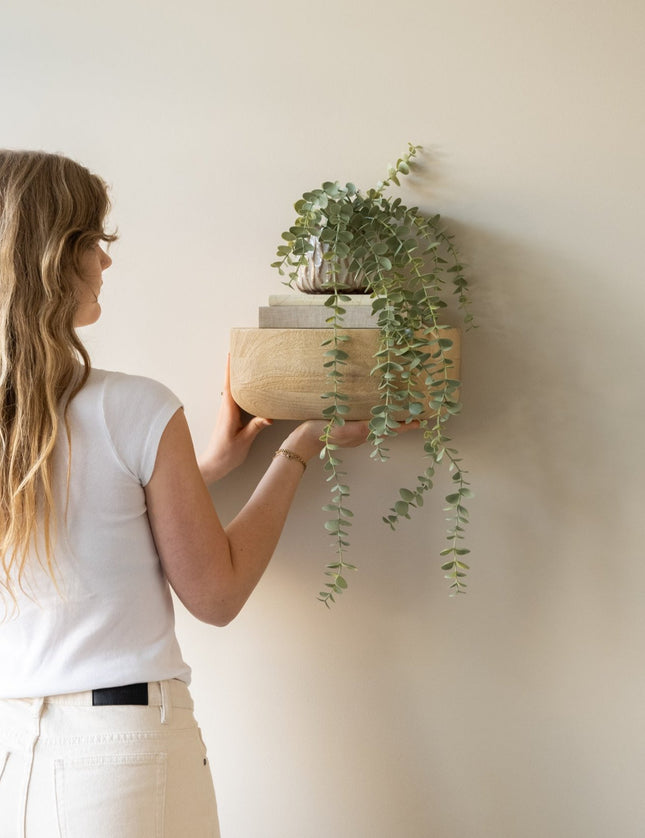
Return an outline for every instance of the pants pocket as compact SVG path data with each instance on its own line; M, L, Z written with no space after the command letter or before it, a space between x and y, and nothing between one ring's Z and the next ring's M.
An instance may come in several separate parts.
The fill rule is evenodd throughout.
M55 760L55 787L58 823L61 838L141 838L163 838L166 777L166 754L107 755Z
M9 751L3 750L0 749L0 782L2 779L3 773L9 757Z

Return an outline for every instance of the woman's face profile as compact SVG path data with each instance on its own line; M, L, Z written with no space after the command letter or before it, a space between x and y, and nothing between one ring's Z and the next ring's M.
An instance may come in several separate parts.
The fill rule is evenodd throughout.
M80 327L94 324L99 318L101 313L101 307L98 301L98 297L103 283L102 272L112 264L112 259L97 242L82 253L79 260L79 272L75 279L77 291L78 305L74 319L74 327Z

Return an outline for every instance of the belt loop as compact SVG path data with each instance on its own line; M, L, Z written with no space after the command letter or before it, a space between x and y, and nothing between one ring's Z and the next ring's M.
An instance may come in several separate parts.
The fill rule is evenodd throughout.
M170 689L170 680L164 680L159 682L161 694L161 724L170 724L172 716L172 705Z

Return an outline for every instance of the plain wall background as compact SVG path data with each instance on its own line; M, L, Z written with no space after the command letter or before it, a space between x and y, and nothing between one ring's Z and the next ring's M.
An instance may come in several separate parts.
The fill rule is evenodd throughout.
M418 467L418 439L398 439L390 463L378 467L363 450L348 453L354 506L353 556L360 569L331 613L315 601L329 553L323 526L326 485L314 462L308 470L274 561L242 615L225 630L200 625L178 607L178 630L186 658L194 668L194 693L214 772L224 838L641 838L645 831L645 721L642 514L643 423L645 419L642 254L645 125L643 102L645 6L637 0L455 0L451 3L330 0L323 5L283 0L88 3L84 1L38 2L4 3L0 28L1 144L63 152L86 163L113 184L114 220L121 232L103 290L103 318L83 333L96 365L159 377L183 398L198 448L205 444L217 410L230 326L255 326L258 307L283 286L269 265L296 198L328 178L371 186L411 140L426 147L422 172L405 197L444 216L467 258L480 328L464 340L464 411L451 428L473 480L470 589L466 598L450 599L436 557L443 544L442 484L423 510L394 536L380 522L380 514ZM291 425L280 422L263 434L248 463L212 494L223 520L236 513Z

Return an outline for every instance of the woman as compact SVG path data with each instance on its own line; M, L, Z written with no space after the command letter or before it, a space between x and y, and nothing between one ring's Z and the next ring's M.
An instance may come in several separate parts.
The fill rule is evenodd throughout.
M5 619L0 624L0 831L1 838L146 838L150 836L193 838L219 835L211 776L187 686L191 676L176 640L169 583L188 610L199 619L222 627L238 614L270 560L307 461L319 453L322 422L305 421L287 436L247 504L227 527L221 526L206 486L242 463L255 436L269 421L256 418L244 427L226 384L223 405L210 444L198 463L180 401L162 385L149 379L93 369L75 330L99 319L102 274L112 262L102 245L116 239L103 228L109 207L105 183L65 157L36 152L1 151L0 160L0 584ZM366 440L366 423L349 423L338 429L335 441L342 446L355 446Z

